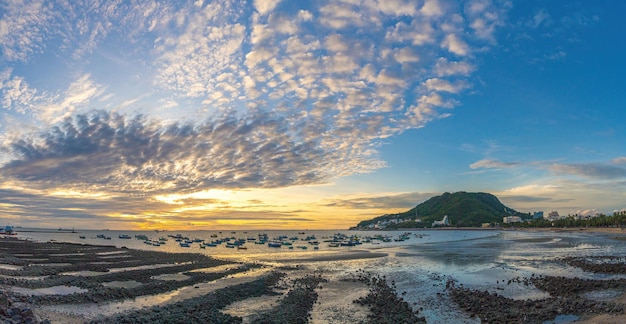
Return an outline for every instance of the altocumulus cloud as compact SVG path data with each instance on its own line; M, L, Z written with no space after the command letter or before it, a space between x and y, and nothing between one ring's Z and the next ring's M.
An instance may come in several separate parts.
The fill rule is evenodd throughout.
M182 191L215 188L268 188L317 183L334 176L352 172L366 172L377 165L365 162L370 158L369 153L356 150L350 153L325 147L322 138L307 138L292 128L286 120L261 112L238 119L231 116L196 124L162 124L142 116L128 117L104 111L100 111L70 119L35 138L17 140L9 144L10 149L18 158L3 166L0 171L5 178L39 183L43 186L56 186L70 184L87 189L102 189L126 191Z
M0 122L18 119L39 131L13 130L8 123L1 124L1 177L44 188L60 187L93 190L164 193L221 188L272 188L328 182L332 178L373 171L386 165L378 159L377 147L386 138L450 115L449 110L459 105L454 97L472 86L471 73L476 70L474 57L492 45L496 27L500 25L508 7L477 0L441 5L439 1L255 1L243 2L216 1L168 3L103 1L96 9L72 1L33 5L10 3L0 23L16 33L0 32L3 61L14 65L0 71L0 102L5 103ZM42 56L52 59L63 57L58 63L70 70L59 74L59 88L45 87L18 65L39 64ZM120 55L111 55L106 47L125 49ZM107 69L93 68L103 56ZM493 163L482 162L475 167L494 167Z

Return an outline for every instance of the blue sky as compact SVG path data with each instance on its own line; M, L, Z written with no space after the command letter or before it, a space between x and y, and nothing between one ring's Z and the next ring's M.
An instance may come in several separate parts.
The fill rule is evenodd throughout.
M96 4L2 1L0 8L0 219L5 223L27 226L67 226L91 228L344 228L380 214L406 210L432 196L448 191L483 191L495 194L508 206L524 212L557 210L562 214L611 213L625 208L626 153L623 145L626 95L622 91L623 26L620 15L626 6L618 2L386 0L313 1L194 1L173 4L139 1L131 5L105 0Z

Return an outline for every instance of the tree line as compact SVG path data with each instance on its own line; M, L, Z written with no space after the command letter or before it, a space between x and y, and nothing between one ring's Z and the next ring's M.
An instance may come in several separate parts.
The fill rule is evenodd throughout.
M502 224L503 227L517 227L538 228L561 227L626 227L626 211L620 211L618 212L614 212L612 216L602 214L586 219L579 219L579 214L569 215L564 218L558 220L536 219L529 220L519 223L512 223Z

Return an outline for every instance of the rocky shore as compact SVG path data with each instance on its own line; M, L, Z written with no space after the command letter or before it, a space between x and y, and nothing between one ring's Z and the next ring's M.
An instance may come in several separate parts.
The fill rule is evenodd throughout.
M541 323L553 320L559 316L578 320L591 319L599 315L615 316L615 323L623 322L626 311L626 305L621 301L599 301L588 298L584 295L589 292L616 291L626 292L626 279L610 279L600 280L558 276L532 276L525 278L517 278L512 282L527 285L533 285L549 294L551 298L518 300L506 298L494 292L474 290L456 284L453 280L449 280L446 286L447 293L460 309L466 312L472 317L477 317L484 323ZM606 274L622 273L626 265L621 257L608 256L590 258L568 257L557 260L574 266L580 266L583 270Z
M351 287L359 294L351 294L348 302L354 305L336 316L327 316L345 322L357 317L359 323L427 323L422 311L427 305L413 299L411 304L404 300L406 292L385 276L362 270L336 277L304 265L276 266L220 260L202 254L141 251L116 247L51 242L40 243L12 238L0 238L0 323L308 323L315 323L313 314L323 311L341 311L328 296L341 297L335 287ZM469 288L452 278L434 276L423 284L438 286L437 301L482 323L539 323L555 321L619 322L626 318L626 301L622 293L626 290L626 278L621 276L626 268L625 259L619 256L570 257L549 261L590 273L601 274L604 279L594 279L560 276L534 275L511 279L485 291ZM502 285L523 285L544 292L545 298L527 299L512 299L499 294ZM242 306L248 311L232 313L228 310ZM332 294L319 294L325 289L335 289ZM246 303L256 305L246 309ZM610 297L596 298L597 294Z
M282 267L267 269L258 264L246 264L217 260L201 254L174 254L161 252L141 251L113 247L50 242L40 243L10 238L0 238L0 323L222 323L309 323L314 305L318 302L318 290L322 288L320 284L328 282L323 273L310 272L304 267ZM370 312L368 323L415 323L416 316L409 305L398 297L394 287L388 285L384 279L363 276L356 284L371 286L370 294L353 302L368 306ZM121 312L97 314L87 317L57 310L74 305L75 309L170 294L177 295L182 291L199 290L200 286L221 280L235 280L230 284L199 294L191 294L176 301L159 302L149 307L137 307ZM278 296L278 301L266 309L245 318L230 315L222 311L228 306L241 300ZM60 288L74 290L67 293L40 293L40 291ZM258 270L268 270L258 275L251 274Z

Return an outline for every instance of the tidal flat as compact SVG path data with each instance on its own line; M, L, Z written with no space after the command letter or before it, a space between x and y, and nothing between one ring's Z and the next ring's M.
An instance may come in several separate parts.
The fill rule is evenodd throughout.
M209 323L503 323L620 323L626 321L626 269L623 239L626 235L619 230L596 231L582 230L506 231L432 230L428 231L410 231L410 239L396 244L367 244L338 248L328 248L322 244L316 251L266 250L259 246L246 251L187 249L134 246L128 241L77 241L59 236L52 241L38 241L36 236L16 238L0 238L0 318L3 322L60 323Z

